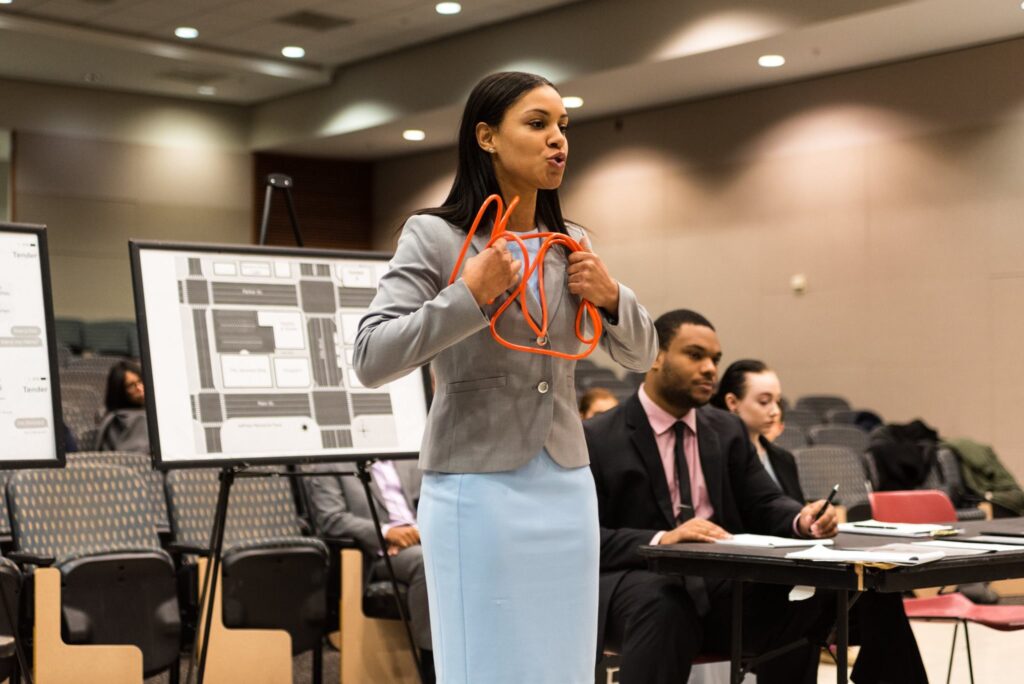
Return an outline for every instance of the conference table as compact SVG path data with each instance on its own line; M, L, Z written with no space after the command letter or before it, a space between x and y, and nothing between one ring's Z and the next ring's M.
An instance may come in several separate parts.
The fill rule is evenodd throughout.
M732 580L734 584L731 611L732 630L730 648L731 682L738 684L743 678L742 622L743 588L746 583L762 583L811 586L815 588L835 591L837 598L836 612L837 682L844 684L848 681L847 669L848 621L851 596L863 591L902 592L917 589L1024 577L1024 549L969 556L949 557L921 565L883 570L856 564L807 561L785 558L787 554L800 549L748 547L700 543L685 543L676 545L644 546L639 549L652 571L665 574L699 576ZM1024 535L1024 518L1008 518L996 520L963 522L955 524L962 534L943 540L954 541L977 536L983 532ZM833 539L835 549L853 549L922 540L901 537L841 533Z

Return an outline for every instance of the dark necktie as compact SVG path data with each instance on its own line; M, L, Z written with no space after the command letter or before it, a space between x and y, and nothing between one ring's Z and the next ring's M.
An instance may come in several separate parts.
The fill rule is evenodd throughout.
M695 517L691 485L689 475L689 468L685 451L685 437L688 426L680 420L673 424L675 439L674 454L681 507L676 517L676 525L682 524ZM710 612L710 598L704 577L694 576L685 576L684 581L699 616L704 617Z
M686 424L678 420L673 426L675 437L674 454L678 489L680 497L681 509L676 515L676 523L681 524L694 517L695 513L693 505L691 485L689 477L689 469L685 451L685 436L687 428Z

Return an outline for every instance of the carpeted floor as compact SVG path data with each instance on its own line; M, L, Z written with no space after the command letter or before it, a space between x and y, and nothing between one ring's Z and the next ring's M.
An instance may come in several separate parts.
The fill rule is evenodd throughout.
M331 646L325 646L323 650L323 681L327 684L336 684L340 679L339 669L340 665L339 652ZM313 683L312 670L312 656L309 652L295 658L293 662L293 684L309 684ZM165 673L145 680L145 684L169 684L169 675ZM185 683L185 677L188 667L188 661L182 661L180 682ZM246 684L243 682L220 682L216 683L210 682L210 684Z

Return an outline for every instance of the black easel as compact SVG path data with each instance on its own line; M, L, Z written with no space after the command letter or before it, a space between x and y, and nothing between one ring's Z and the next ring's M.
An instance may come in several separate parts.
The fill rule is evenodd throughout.
M216 594L214 578L218 577L221 559L231 485L236 477L272 477L276 476L297 477L330 475L358 477L362 483L390 579L398 611L404 627L420 681L425 681L421 657L414 640L410 623L401 596L390 556L386 552L387 546L370 486L371 478L368 466L376 459L364 458L356 462L357 472L343 471L307 473L277 473L248 470L250 464L243 463L220 470L220 485L211 534L210 545L212 556L207 565L199 604L200 614L206 609L205 627L202 631L203 639L200 645L198 629L185 684L191 684L193 667L197 654L199 658L197 684L203 684L213 611ZM283 190L294 236L299 247L304 246L291 199L292 178L283 174L268 174L266 181L267 185L260 234L260 245L265 244L272 194L275 189Z
M384 557L397 607L413 656L420 681L424 682L423 664L414 640L408 615L404 606L390 556L386 552L387 546L376 505L370 488L371 476L369 466L376 459L366 458L356 461L357 472L345 471L320 471L309 473L299 472L287 473L248 470L249 464L242 463L236 466L222 469L220 475L220 485L211 534L210 546L212 557L208 562L199 603L201 615L204 608L206 612L202 643L198 643L199 631L186 679L186 684L191 684L191 675L196 654L199 658L197 682L203 684L212 622L213 607L216 600L216 585L214 580L219 574L228 507L230 489L236 477L282 477L347 476L358 477L363 486L381 549L385 550Z
M289 216L291 227L298 247L305 247L299 228L292 199L291 189L293 185L292 178L284 174L272 173L266 177L265 197L258 244L266 245L267 234L273 190L279 190L283 191Z

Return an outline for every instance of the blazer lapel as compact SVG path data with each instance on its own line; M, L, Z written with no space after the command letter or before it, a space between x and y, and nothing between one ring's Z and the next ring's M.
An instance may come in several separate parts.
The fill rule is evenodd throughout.
M675 528L675 520L672 509L672 504L664 469L653 431L637 394L634 394L628 401L626 407L626 420L631 439L647 471L654 498L668 525L667 529Z
M724 459L721 453L721 447L717 436L704 420L701 411L697 409L697 434L701 466L711 503L715 511L715 515L720 522L724 513L722 509L723 501L722 496Z

